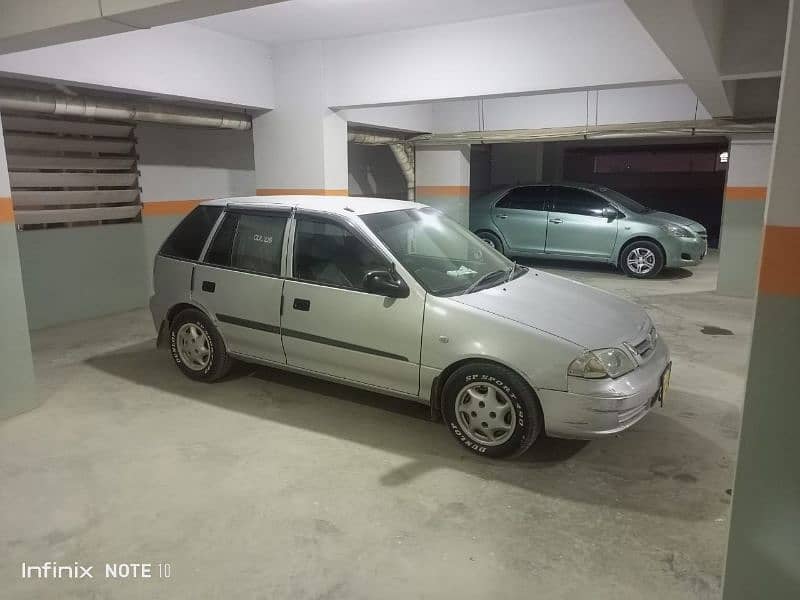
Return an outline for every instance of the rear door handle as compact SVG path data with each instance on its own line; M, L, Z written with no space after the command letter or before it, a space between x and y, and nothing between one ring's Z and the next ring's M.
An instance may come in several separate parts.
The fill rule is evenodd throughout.
M507 219L508 217L508 215L504 214L499 214L496 216L500 219Z
M306 299L295 298L293 301L293 308L297 310L304 311L310 311L310 300Z
M549 222L555 224L559 224L563 222L563 220L561 219L557 219L557 218L555 219L549 219Z

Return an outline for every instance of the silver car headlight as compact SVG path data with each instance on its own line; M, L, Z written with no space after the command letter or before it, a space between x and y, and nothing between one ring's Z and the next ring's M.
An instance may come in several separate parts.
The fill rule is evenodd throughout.
M687 228L678 225L672 224L665 224L661 226L662 229L671 235L684 238L689 237L694 237L693 232Z
M571 362L568 369L568 375L584 378L597 379L608 377L617 378L633 370L636 366L627 353L617 348L605 348L607 349L589 350Z

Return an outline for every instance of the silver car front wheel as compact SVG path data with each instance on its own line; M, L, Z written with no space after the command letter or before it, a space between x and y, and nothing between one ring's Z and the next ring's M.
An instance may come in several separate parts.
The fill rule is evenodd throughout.
M512 403L504 391L491 383L474 383L464 386L458 394L456 404L456 416L458 424L465 435L477 443L488 446L496 446L505 443L513 434L516 423L516 412Z

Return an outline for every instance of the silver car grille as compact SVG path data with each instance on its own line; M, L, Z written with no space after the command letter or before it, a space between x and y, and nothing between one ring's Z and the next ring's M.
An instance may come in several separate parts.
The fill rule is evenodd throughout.
M697 236L704 240L707 240L707 232L704 230L698 230L694 232L698 235Z

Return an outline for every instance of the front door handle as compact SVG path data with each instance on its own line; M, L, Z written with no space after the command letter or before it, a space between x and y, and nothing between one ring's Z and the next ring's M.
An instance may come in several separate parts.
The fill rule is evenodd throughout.
M499 214L496 216L500 219L507 219L508 217L508 215L504 214Z
M310 300L306 299L295 298L293 301L293 308L297 310L306 311L310 311Z
M561 219L555 218L557 219L549 219L549 222L555 224L559 224L563 222L563 220Z

